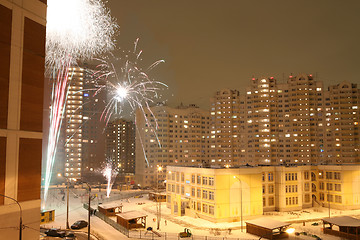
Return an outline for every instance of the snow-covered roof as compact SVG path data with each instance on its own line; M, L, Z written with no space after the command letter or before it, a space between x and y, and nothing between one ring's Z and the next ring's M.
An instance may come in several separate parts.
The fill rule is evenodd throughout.
M137 211L129 211L125 212L117 214L115 215L121 217L122 219L129 220L143 217L147 216L147 215Z
M122 205L122 203L105 203L107 204L103 204L99 205L100 208L105 209L109 209L119 207L123 206Z
M276 220L269 218L257 218L259 219L250 220L245 222L247 223L261 227L268 229L272 229L271 230L287 226L292 225L289 223L287 223Z
M321 219L325 222L333 224L339 226L359 227L360 227L360 219L355 218L348 216L339 216L337 217L325 218Z

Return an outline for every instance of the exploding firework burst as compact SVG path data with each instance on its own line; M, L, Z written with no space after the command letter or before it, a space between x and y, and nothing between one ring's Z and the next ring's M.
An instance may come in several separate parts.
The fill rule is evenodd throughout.
M64 61L70 61L70 64L74 64L80 59L88 59L99 54L106 52L114 48L114 35L118 27L108 10L104 6L101 0L48 0L47 19L46 50L46 62L48 66L59 68L63 65Z
M46 54L46 70L53 82L50 117L50 125L46 161L46 167L44 189L44 199L46 199L51 179L52 169L54 164L61 123L65 108L67 94L69 82L69 75L68 70L69 66L74 65L80 60L89 59L99 54L113 49L114 45L114 35L118 27L114 20L104 6L101 0L48 0L47 19Z
M132 52L127 52L123 58L116 58L112 56L113 61L106 59L98 59L100 63L93 75L97 80L105 82L105 84L99 86L96 92L107 91L108 97L108 101L101 116L101 120L108 122L111 118L113 114L120 116L123 114L125 108L129 106L132 112L139 108L144 112L144 109L150 109L150 104L161 100L160 90L163 90L168 87L165 83L151 79L149 75L149 72L160 63L164 62L164 60L158 60L144 70L139 66L142 51L137 51L138 38L134 44L134 48Z

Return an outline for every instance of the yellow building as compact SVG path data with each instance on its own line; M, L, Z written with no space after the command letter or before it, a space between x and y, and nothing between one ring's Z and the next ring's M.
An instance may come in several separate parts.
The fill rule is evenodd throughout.
M224 222L239 221L241 216L245 219L271 211L294 211L314 207L326 207L330 205L330 209L360 209L360 165L305 165L295 166L266 166L231 168L213 168L167 166L167 205L173 215L199 217L214 222Z
M179 215L184 215L203 218L213 222L222 222L239 221L241 216L241 204L242 206L242 214L244 218L250 216L259 215L263 215L261 185L261 168L255 167L246 167L229 169L227 168L207 168L193 167L167 166L167 205L171 210L172 214Z

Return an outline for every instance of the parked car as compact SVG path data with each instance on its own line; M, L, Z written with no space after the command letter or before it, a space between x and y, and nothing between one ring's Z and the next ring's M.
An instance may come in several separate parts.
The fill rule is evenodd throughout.
M59 237L61 238L65 237L66 233L65 231L59 229L53 228L51 229L49 229L45 231L46 236L55 237Z
M65 238L62 239L65 240L72 240L76 239L76 237L74 233L72 232L68 232L65 237Z
M78 220L80 221L76 221L71 227L71 229L80 229L88 226L88 223L87 222L83 220Z

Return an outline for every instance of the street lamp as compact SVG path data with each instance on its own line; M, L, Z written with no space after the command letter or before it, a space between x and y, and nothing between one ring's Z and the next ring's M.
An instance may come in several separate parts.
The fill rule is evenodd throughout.
M242 191L243 189L242 182L238 177L234 176L233 175L234 179L235 179L239 180L240 186L241 187L240 190L240 206L241 220L240 218L241 222L241 231L243 232L243 208L242 203L243 205L242 198Z
M91 206L91 188L90 184L84 181L81 181L81 183L85 183L88 187L89 191L88 195L89 193L88 202L88 240L90 240L90 210L91 212L90 208L91 210L90 204Z
M161 202L159 200L159 180L158 175L161 170L162 172L162 168L163 167L159 166L157 168L157 196L156 198L158 207L157 210L157 230L161 229L160 228L161 214Z
M21 206L19 202L13 198L6 196L2 194L0 194L0 196L10 199L16 202L19 207L20 211L20 215L19 230L19 240L23 239L22 238L22 231L23 227L22 220L22 210Z
M66 184L67 188L67 199L66 214L66 229L70 229L69 224L69 186L70 182L69 184L69 178L67 177L63 177L66 179L67 185ZM58 173L57 177L58 175L58 177L62 177L61 173Z

